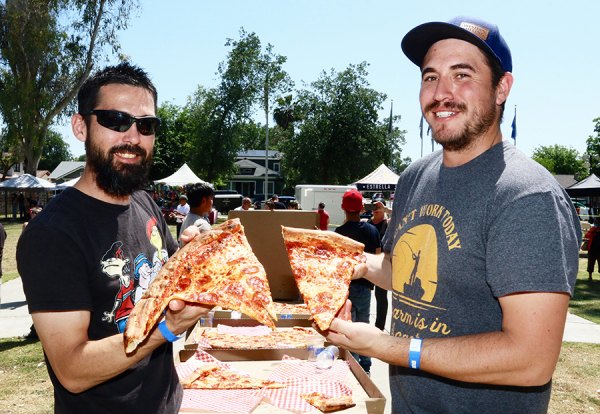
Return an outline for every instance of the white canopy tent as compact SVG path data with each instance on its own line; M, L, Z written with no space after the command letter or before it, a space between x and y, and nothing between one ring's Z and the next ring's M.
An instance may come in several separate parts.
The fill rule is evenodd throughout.
M395 189L399 176L389 169L385 164L381 164L379 167L363 178L353 183L359 191L395 191Z
M79 181L80 177L77 177L72 179L56 185L56 189L59 190L63 190L68 187L72 187L73 186Z
M48 200L48 193L55 190L55 184L41 178L36 177L29 174L22 174L22 175L0 182L0 191L4 191L5 216L8 217L8 208L9 202L8 197L8 193L17 191L25 193L34 193L38 196L34 197L39 203L46 203ZM15 219L17 214L13 212Z
M29 174L23 174L21 175L2 182L0 182L0 189L7 190L13 190L17 189L22 190L51 190L55 189L55 184L41 178L35 177Z
M159 180L153 181L157 184L165 184L171 186L183 186L187 184L201 183L206 182L201 179L195 175L195 174L185 162L175 173L165 178Z

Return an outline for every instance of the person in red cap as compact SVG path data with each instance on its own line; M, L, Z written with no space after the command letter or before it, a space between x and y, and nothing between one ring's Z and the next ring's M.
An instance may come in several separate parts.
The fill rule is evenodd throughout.
M402 40L402 50L420 69L420 107L435 140L443 148L412 163L401 175L397 184L392 214L383 243L383 255L366 254L368 263L357 266L354 277L364 277L392 292L392 317L390 335L372 325L335 318L326 335L327 340L352 351L390 363L390 385L393 413L547 413L553 376L560 351L570 296L574 290L579 265L580 223L570 198L548 171L503 139L501 128L504 107L513 84L511 53L497 26L479 19L459 17L447 22L429 22L413 28ZM532 209L544 213L533 216L522 213Z
M336 228L335 232L350 238L365 245L365 252L376 254L381 253L381 246L379 232L375 226L366 222L360 221L360 213L363 208L363 198L361 193L354 188L345 192L342 199L342 208L345 212L346 220L344 224ZM353 321L369 323L371 299L371 294L374 284L368 280L362 278L351 281L349 289L349 298L352 304L352 308L351 312ZM357 353L352 353L366 373L370 373L371 359L369 356L361 355Z

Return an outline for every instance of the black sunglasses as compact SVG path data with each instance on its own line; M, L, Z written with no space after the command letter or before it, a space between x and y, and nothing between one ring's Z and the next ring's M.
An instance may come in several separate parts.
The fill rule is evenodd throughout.
M135 122L139 133L146 136L152 135L156 133L160 126L160 119L152 116L140 117L136 117L121 111L111 110L92 110L85 115L96 115L98 123L102 126L111 130L121 132L126 132Z

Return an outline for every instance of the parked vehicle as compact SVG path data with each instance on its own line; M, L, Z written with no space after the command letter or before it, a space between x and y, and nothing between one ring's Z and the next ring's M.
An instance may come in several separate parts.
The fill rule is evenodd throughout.
M330 224L338 226L344 223L345 215L341 207L343 194L348 190L353 189L357 189L355 185L307 185L297 185L295 188L295 197L303 210L317 210L320 202L325 203L325 210L330 214Z
M216 190L215 192L213 206L219 213L225 214L234 209L241 206L243 197L242 195L233 190Z
M284 203L286 207L287 208L291 200L292 201L297 199L293 196L285 196L279 195L281 196L278 196L280 202Z

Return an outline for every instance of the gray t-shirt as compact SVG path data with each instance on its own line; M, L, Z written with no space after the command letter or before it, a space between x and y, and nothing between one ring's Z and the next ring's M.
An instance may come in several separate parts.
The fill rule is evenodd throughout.
M441 152L434 153L414 163L402 173L396 189L392 217L383 242L383 250L392 253L393 314L391 334L404 337L441 338L501 330L502 314L498 298L512 293L528 291L567 292L572 294L578 269L578 248L580 244L581 232L576 213L566 193L545 169L525 156L509 143L503 141L467 164L450 169L443 165ZM390 380L394 413L465 413L469 412L504 413L522 412L533 413L546 412L550 396L551 382L541 387L503 387L459 382L396 366L390 366Z
M206 218L197 214L190 212L186 216L182 223L181 228L181 233L188 227L194 225L198 227L201 233L211 230L211 226ZM179 240L179 244L182 245L180 238Z

